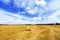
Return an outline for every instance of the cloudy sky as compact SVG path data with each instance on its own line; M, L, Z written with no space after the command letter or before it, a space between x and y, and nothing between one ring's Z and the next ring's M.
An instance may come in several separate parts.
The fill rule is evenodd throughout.
M7 0L3 1L5 0L0 0L0 24L41 24L54 23L60 23L60 0L52 0L54 1L50 0L39 0L41 1L37 0L29 0L31 1L27 0L17 0L19 1L15 0Z

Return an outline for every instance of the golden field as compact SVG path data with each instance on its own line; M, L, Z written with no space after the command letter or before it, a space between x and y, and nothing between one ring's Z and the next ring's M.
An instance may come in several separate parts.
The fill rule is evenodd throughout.
M0 40L60 40L60 25L0 25Z

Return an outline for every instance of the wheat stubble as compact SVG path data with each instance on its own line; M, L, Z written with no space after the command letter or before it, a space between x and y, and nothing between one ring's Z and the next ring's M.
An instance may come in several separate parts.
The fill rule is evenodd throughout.
M15 26L17 25L4 25L0 26L0 40L60 40L60 25L19 25ZM28 30L27 28L29 26Z

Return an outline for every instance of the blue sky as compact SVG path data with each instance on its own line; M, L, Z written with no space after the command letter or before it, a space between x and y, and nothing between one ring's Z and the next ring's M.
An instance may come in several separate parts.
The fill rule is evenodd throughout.
M46 0L40 0L42 1L35 0L37 1L31 0L32 1L26 0L17 0L19 1L15 0L11 1L13 0L7 0L3 1L5 0L0 0L0 24L41 24L54 23L60 23L60 1L59 0L55 1L57 0L48 0L50 1ZM38 3L37 4L37 2L38 2Z

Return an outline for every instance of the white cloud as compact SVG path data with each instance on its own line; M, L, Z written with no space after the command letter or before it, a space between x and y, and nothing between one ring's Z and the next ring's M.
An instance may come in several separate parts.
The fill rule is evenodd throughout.
M1 10L0 11L1 15L0 13L0 24L39 24L43 23L44 24L49 23L53 23L60 22L60 19L58 17L50 18L48 18L43 21L41 21L42 19L42 17L38 17L30 18L22 16L20 16L16 14L11 13ZM53 17L53 15L49 15L52 16ZM9 16L10 15L12 16ZM48 17L49 17L49 16L48 15Z
M39 5L44 6L48 3L43 0L36 0L36 4Z
M58 10L54 11L50 16L49 14L48 18L54 18L60 15L60 10Z
M50 0L52 1L48 4L48 8L52 10L54 10L58 8L60 8L60 0Z

